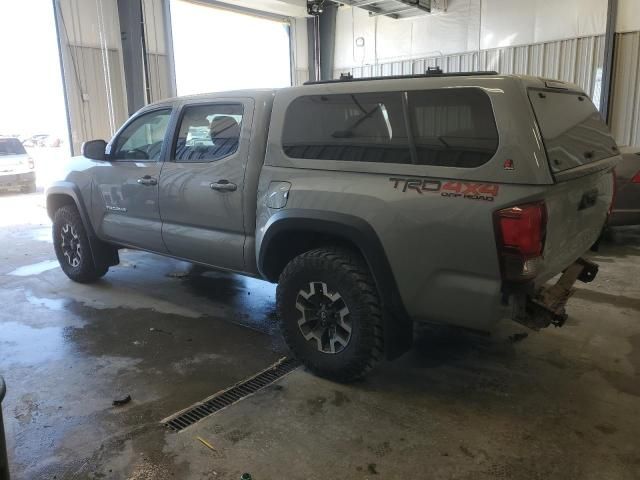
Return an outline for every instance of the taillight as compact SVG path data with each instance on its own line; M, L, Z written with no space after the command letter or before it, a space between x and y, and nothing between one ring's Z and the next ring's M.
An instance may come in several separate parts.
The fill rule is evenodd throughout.
M638 171L632 179L631 182L636 184L640 184L640 171Z
M542 261L546 234L547 214L545 203L541 202L507 208L495 212L495 223L498 248L501 260L503 279L513 281L525 281L535 277Z

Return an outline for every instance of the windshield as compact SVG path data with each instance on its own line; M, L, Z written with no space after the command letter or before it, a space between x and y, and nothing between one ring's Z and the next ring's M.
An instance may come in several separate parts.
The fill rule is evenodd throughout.
M0 155L14 155L27 154L23 146L19 140L15 138L8 138L4 139L0 138Z
M540 129L544 142L552 172L557 173L617 155L618 151L615 143L607 126L591 101L586 95L576 92L554 92L546 90L530 89L529 95Z

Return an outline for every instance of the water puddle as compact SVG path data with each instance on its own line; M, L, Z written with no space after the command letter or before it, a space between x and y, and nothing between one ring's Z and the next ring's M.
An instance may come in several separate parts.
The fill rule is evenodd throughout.
M49 243L53 243L51 231L51 226L42 226L32 228L25 228L11 233L12 237L23 240L30 240Z
M25 293L25 297L28 302L32 305L37 306L44 307L50 310L57 311L64 311L68 301L67 299L55 299L40 297L38 297L30 293Z
M53 243L51 232L51 227L44 227L40 228L34 230L31 234L31 239L38 241L50 243Z
M2 337L0 341L0 363L5 367L13 364L34 365L62 357L66 348L63 336L63 328L57 327L34 328L20 323L8 321L2 323Z
M54 269L59 267L59 264L57 260L49 260L41 262L35 264L23 266L16 269L9 273L9 275L25 277L28 276L38 275L46 271Z

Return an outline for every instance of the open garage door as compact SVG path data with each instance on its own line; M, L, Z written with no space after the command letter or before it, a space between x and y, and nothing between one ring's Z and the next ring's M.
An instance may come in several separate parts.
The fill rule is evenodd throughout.
M269 88L291 86L290 26L288 18L269 15L251 14L183 0L172 0L171 4L177 91L179 95L248 88Z
M109 139L130 115L144 105L174 95L172 62L170 48L170 33L165 30L168 16L167 0L98 0L89 2L78 0L53 0L61 62L63 66L67 113L73 154L79 154L81 143L93 139Z

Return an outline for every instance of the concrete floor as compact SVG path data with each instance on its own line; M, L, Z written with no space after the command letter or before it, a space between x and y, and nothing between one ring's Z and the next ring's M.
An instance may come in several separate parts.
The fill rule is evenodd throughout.
M414 349L396 362L386 364L363 382L347 386L318 379L299 369L269 387L179 433L169 433L158 421L270 365L286 353L273 321L273 285L232 275L209 273L200 277L180 278L187 264L139 252L123 252L122 263L96 285L86 286L70 283L55 263L42 195L0 195L0 370L10 389L3 405L12 473L15 479L88 479L99 478L166 479L237 478L247 470L256 479L394 478L473 479L640 479L640 228L620 229L594 258L602 267L595 283L581 286L570 304L570 320L564 328L548 330L515 343L508 337L525 329L506 321L491 338L443 330L421 329ZM112 400L129 395L134 399L124 407L112 407ZM196 437L204 438L215 450L208 449Z

